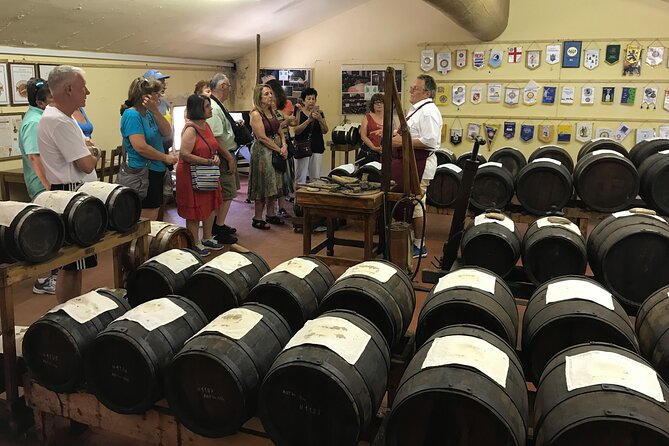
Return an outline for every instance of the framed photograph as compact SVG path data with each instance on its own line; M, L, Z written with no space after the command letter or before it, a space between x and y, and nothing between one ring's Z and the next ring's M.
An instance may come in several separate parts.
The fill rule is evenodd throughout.
M21 154L18 145L18 141L19 131L21 126L23 114L18 113L0 115L0 160L16 159L20 158Z
M281 84L285 92L288 99L296 105L304 89L312 86L312 70L303 68L296 69L284 68L260 68L260 80L264 83L271 79L277 79Z
M35 64L23 64L9 63L9 68L11 91L11 99L12 105L21 105L28 104L27 91L27 81L31 78L36 76L35 68Z
M46 80L48 80L49 73L55 68L59 65L45 64L39 64L38 67L38 72L39 78Z
M7 67L3 62L0 66L0 105L9 105L9 85Z
M368 102L375 93L384 93L385 83L386 65L342 65L341 72L342 85L341 102L342 114L364 115L366 113ZM403 65L391 65L395 70L395 83L402 98L403 86Z

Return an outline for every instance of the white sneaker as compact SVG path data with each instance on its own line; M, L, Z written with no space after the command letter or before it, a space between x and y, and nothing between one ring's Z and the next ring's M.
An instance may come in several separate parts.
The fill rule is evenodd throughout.
M56 282L56 275L52 275L46 278L38 278L35 283L33 287L33 294L55 294Z

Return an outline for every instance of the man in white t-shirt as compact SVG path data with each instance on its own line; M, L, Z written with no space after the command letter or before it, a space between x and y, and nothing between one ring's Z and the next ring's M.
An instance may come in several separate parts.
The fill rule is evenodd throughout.
M96 167L100 154L97 148L87 146L82 132L72 114L77 109L86 105L86 97L91 92L87 89L83 69L61 64L49 73L48 83L54 102L47 106L38 125L38 146L46 177L51 186L51 190L75 190L81 183L97 180ZM82 270L98 265L94 255L65 266L58 273L56 289L56 299L61 303L81 294L82 278Z

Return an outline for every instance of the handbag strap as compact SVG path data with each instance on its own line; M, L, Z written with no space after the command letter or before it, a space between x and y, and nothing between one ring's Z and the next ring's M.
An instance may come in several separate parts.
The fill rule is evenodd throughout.
M219 106L230 123L233 127L234 127L236 123L221 101L216 97L212 94L210 97L210 99L216 102Z
M307 136L306 141L310 141L312 133L313 125L314 124L312 120L311 124L310 122L302 133L306 132ZM307 117L308 120L309 118L301 109L300 111L300 115L303 115Z
M266 128L269 128L272 133L265 136L272 138L278 133L273 130L271 123L264 113L265 112L259 111L263 120L264 121L262 122L267 121L267 125L268 124Z
M194 129L197 135L204 141L208 148L210 153L211 158L213 158L214 154L210 145L207 141L201 134L195 126L191 124L192 125L186 125L184 128L184 129L189 128L189 127Z

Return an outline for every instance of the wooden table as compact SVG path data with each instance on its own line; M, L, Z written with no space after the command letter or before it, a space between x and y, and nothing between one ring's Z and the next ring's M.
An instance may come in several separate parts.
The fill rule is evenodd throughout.
M331 159L331 163L330 170L334 169L336 160L335 161L336 152L344 152L345 156L345 164L349 164L349 152L354 151L354 162L355 160L355 155L356 151L360 148L360 144L337 144L330 142Z
M380 191L367 195L347 195L325 191L308 191L306 187L296 191L296 203L303 208L304 213L303 234L303 255L315 254L327 247L327 256L315 256L328 264L335 265L351 266L366 260L374 258L374 248L377 247L377 254L383 252L384 244L383 230L379 230L379 242L375 244L373 240L374 227L377 223L382 224L381 218L384 199L384 193ZM357 240L335 238L334 220L339 218L354 219L363 221L363 241ZM311 231L312 219L316 216L327 217L327 228L326 239L315 247L311 246ZM334 245L359 247L364 249L363 260L334 256Z

